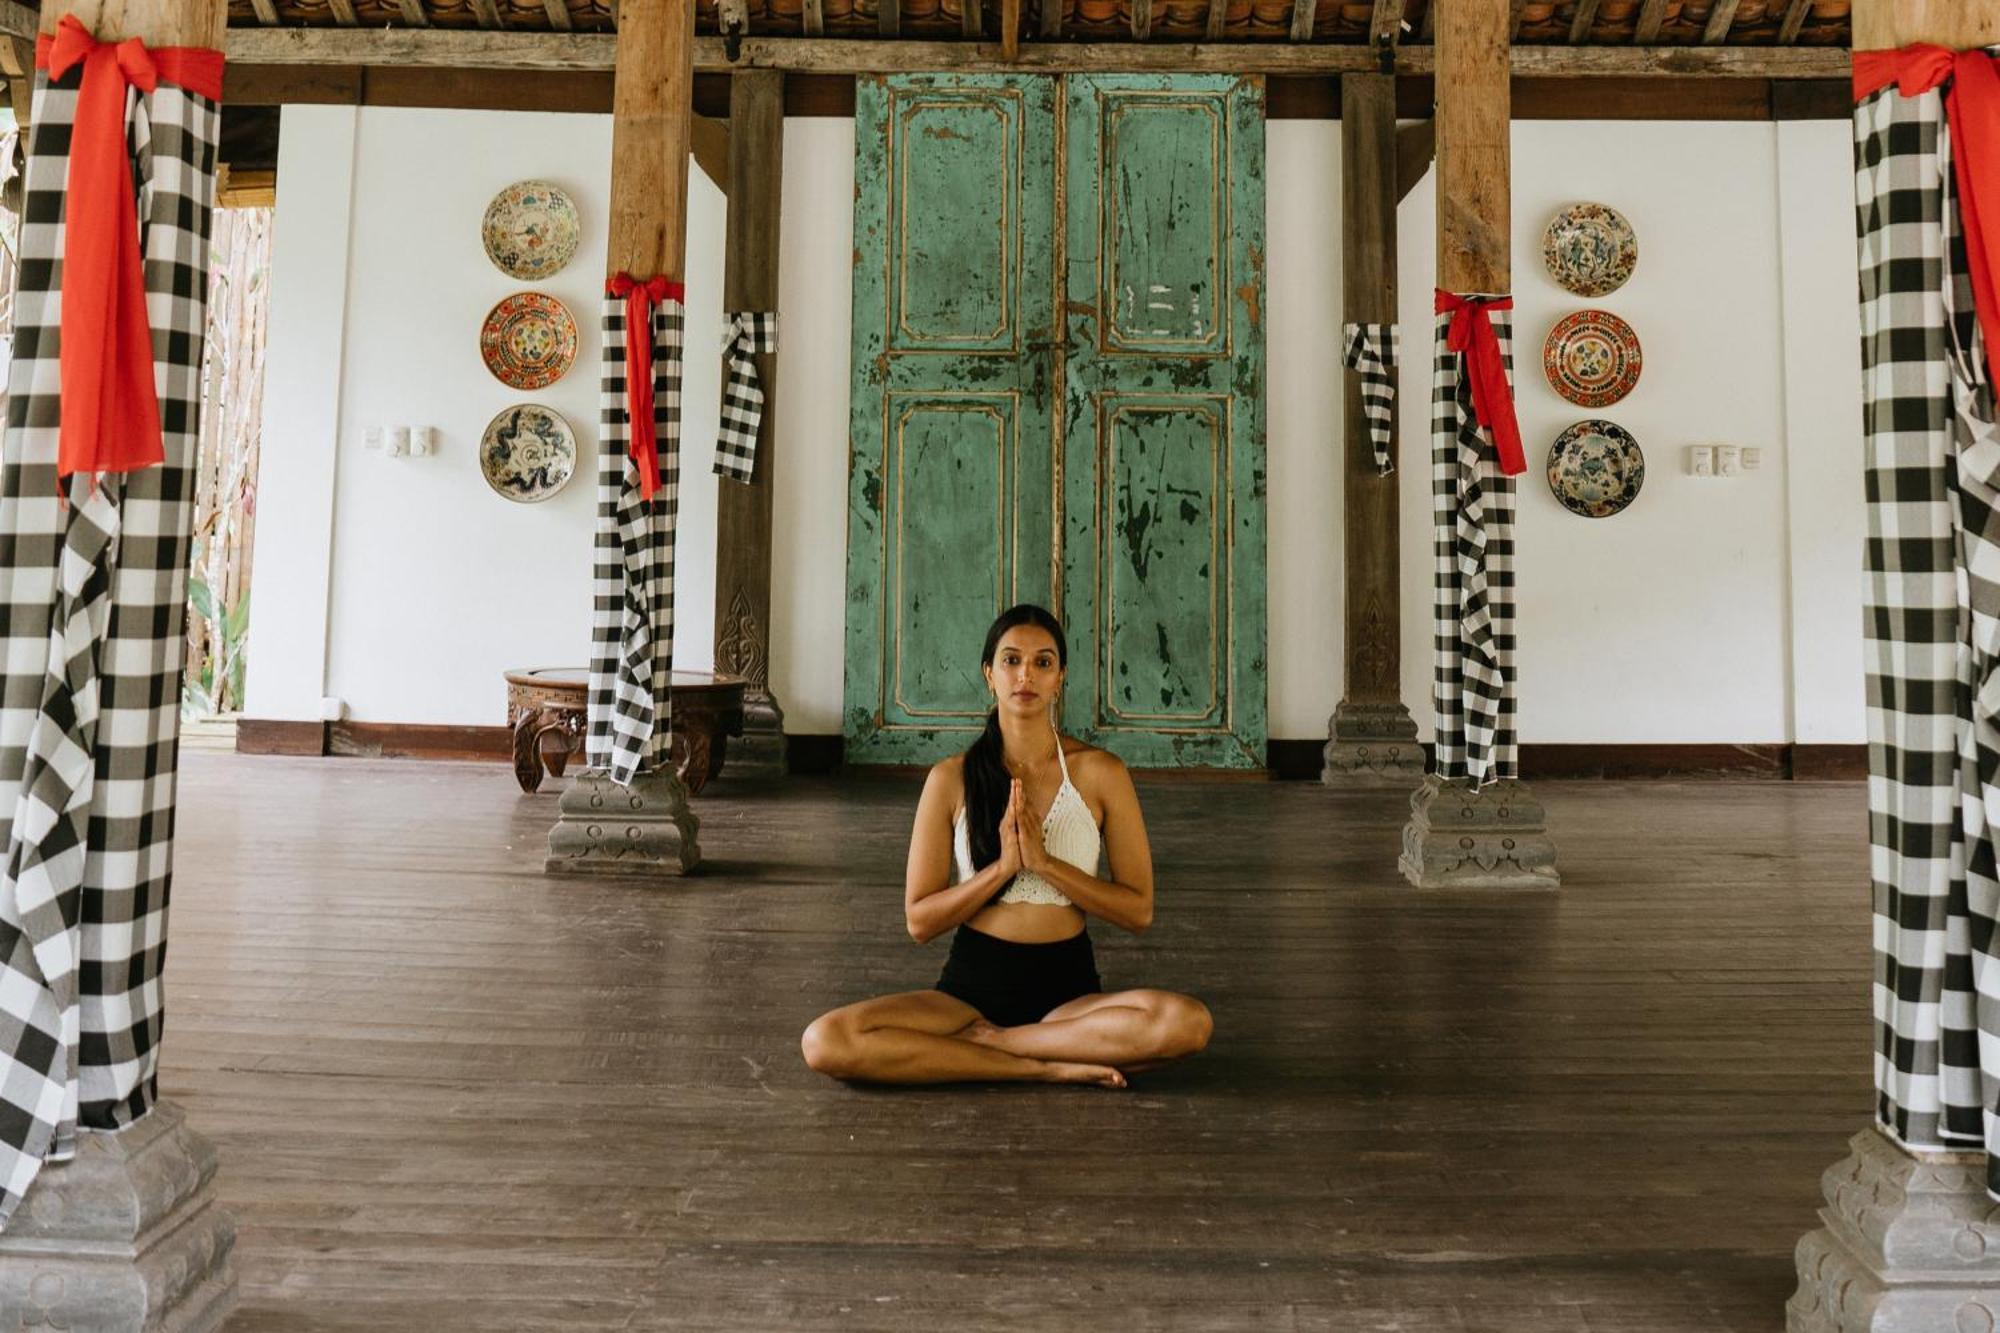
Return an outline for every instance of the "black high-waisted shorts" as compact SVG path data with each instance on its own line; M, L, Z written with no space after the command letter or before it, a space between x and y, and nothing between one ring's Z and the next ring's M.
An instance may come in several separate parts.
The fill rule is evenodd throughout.
M1094 961L1094 949L1087 930L1059 942L1023 943L1001 939L963 924L958 927L936 989L975 1007L986 1020L1003 1028L1040 1022L1050 1010L1079 996L1099 992L1103 988Z

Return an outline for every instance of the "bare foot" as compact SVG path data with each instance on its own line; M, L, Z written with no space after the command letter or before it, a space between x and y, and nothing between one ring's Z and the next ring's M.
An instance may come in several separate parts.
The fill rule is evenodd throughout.
M1110 1088L1126 1088L1125 1076L1117 1069L1109 1066L1083 1063L1048 1062L1048 1080L1053 1082L1093 1084Z
M983 1045L994 1046L998 1044L998 1037L1005 1030L979 1017L957 1034L959 1039Z

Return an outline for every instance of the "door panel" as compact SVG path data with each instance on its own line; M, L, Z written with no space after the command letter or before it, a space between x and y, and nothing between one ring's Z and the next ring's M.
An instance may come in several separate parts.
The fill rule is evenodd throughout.
M849 510L846 735L848 757L858 762L929 762L970 742L987 711L977 654L993 616L1016 600L1051 600L1054 576L1051 338L1053 315L1054 84L1044 76L902 76L858 82L854 351Z
M1065 728L1142 766L1262 767L1265 762L1265 569L1262 336L1263 132L1261 84L1220 76L1071 76L1066 89L1066 307L1063 609L1072 655Z

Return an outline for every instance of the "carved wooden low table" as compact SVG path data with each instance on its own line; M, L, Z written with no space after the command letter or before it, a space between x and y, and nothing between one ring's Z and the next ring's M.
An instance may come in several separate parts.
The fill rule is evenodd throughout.
M572 756L580 756L585 750L588 674L584 668L546 668L507 671L508 725L513 728L513 751L516 776L525 793L539 788L544 772L560 778ZM691 795L723 771L728 736L742 735L744 679L720 674L678 671L671 673L672 717L671 759Z

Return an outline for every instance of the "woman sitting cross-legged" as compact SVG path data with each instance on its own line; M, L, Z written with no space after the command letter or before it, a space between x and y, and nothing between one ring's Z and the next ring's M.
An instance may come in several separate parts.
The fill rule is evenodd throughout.
M996 702L982 735L967 751L932 768L919 803L906 871L905 912L909 932L921 944L957 926L937 987L868 999L828 1012L809 1025L801 1041L805 1060L817 1071L848 1080L907 1083L977 1080L1029 1080L1125 1086L1125 1075L1199 1052L1211 1034L1211 1014L1198 999L1163 990L1102 991L1085 919L1090 914L1137 933L1154 916L1151 856L1135 790L1123 762L1109 753L1061 736L1055 723L1067 649L1059 622L1043 608L1023 604L1001 614L987 634L981 669ZM1107 855L1109 878L1097 877L1101 849Z

